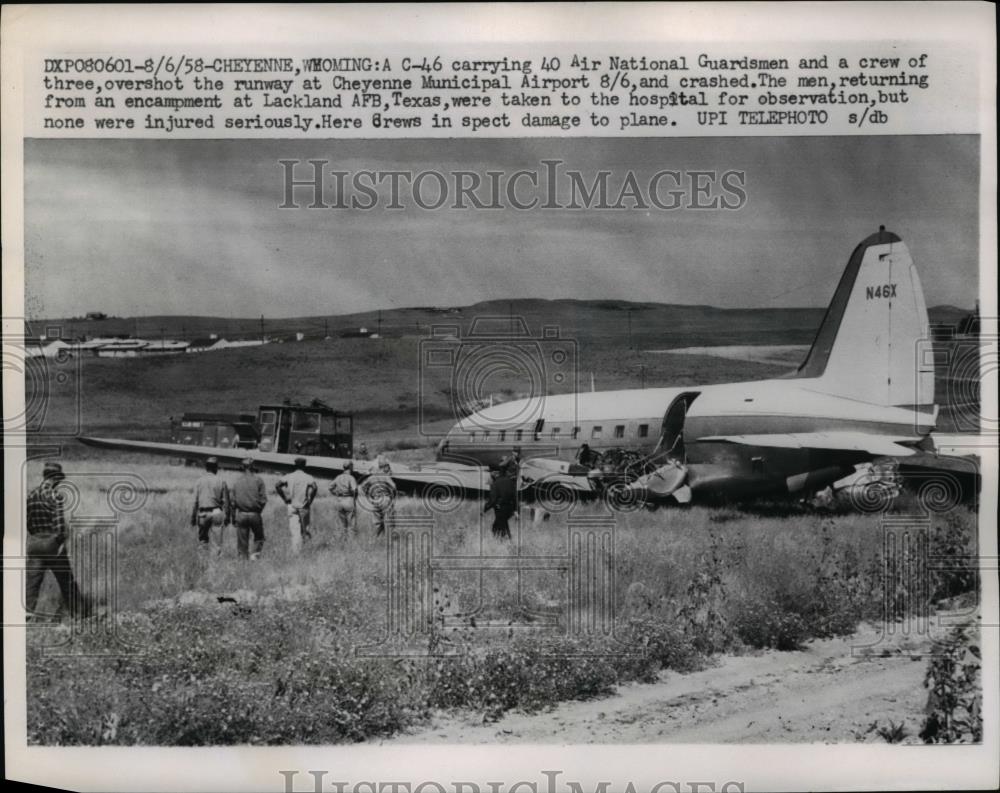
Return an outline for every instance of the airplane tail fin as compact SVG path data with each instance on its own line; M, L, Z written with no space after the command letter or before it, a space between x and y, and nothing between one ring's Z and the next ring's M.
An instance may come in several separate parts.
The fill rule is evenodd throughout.
M818 378L823 392L879 405L913 407L921 411L932 411L934 403L933 355L922 354L922 347L930 341L928 317L920 280L906 246L897 235L880 227L879 231L861 242L852 254L806 359L796 372L795 377Z

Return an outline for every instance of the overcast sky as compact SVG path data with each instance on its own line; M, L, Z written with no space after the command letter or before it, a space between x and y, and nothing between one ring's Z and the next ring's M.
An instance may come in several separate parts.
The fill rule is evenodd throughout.
M977 295L979 138L954 136L800 138L385 141L25 141L26 309L30 317L67 317L95 310L122 316L161 314L290 317L408 306L457 305L508 297L611 298L735 307L826 306L853 246L883 224L906 240L920 271L928 303L971 307ZM544 182L543 159L559 159L591 182L599 170L610 170L613 194L631 169L642 189L659 170L745 170L748 201L740 211L708 210L422 210L404 195L405 210L375 209L278 209L283 199L283 159L325 159L333 170L477 171L537 170ZM520 197L545 196L522 182ZM430 181L424 194L433 200L437 189Z

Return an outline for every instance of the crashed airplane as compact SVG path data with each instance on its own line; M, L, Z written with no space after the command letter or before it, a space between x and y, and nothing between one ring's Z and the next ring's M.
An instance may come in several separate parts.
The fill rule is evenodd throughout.
M892 457L914 470L965 475L970 470L966 461L936 453L932 434L939 410L934 400L934 359L921 360L919 342L930 339L928 317L918 274L904 242L883 227L854 248L805 361L785 378L697 387L639 389L558 395L506 402L468 415L456 423L439 445L436 464L409 467L394 465L392 475L401 489L476 494L489 490L489 469L518 446L521 456L519 489L533 493L594 495L609 492L630 503L685 503L703 498L743 499L759 496L810 495L854 473L859 464ZM82 438L88 445L198 459L213 456L236 463L247 451L136 441ZM307 457L307 470L329 477L342 471L346 459ZM258 465L282 471L292 467L295 455L256 452ZM577 451L584 443L613 465L591 466L576 463ZM357 462L354 470L362 476L372 472L373 463Z

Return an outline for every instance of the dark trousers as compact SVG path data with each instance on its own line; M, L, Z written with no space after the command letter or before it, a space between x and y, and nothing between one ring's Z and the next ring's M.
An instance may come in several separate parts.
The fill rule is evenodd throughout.
M55 535L28 535L27 544L25 608L29 615L35 612L39 593L47 570L52 572L60 589L63 608L68 609L71 614L78 615L85 611L83 598L75 581L69 557L63 540Z
M492 532L495 537L502 539L510 539L511 535L508 521L513 514L513 510L507 509L500 507L494 507L494 521L492 527Z
M198 536L199 542L205 545L209 545L211 538L211 530L224 525L224 516L221 508L212 508L208 509L200 509L197 514Z
M253 555L259 555L262 551L265 539L261 513L236 510L235 524L237 529L237 542L238 556L245 559L250 556L249 545L250 534L252 534L254 541Z
M391 505L386 507L377 506L373 508L372 516L374 525L376 530L374 535L379 536L384 535L387 525L391 533L393 529L395 521L395 513L394 506Z

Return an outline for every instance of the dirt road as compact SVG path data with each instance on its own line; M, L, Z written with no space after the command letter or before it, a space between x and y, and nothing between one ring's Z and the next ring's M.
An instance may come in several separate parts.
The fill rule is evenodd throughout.
M897 635L882 641L874 628L866 628L850 637L810 642L803 650L723 658L717 666L691 674L665 673L660 683L623 685L616 696L600 700L562 704L548 712L532 715L514 713L487 725L471 717L439 716L430 728L397 737L394 742L423 743L689 743L839 742L882 741L875 726L905 723L909 742L917 742L928 692L922 687L931 637Z

